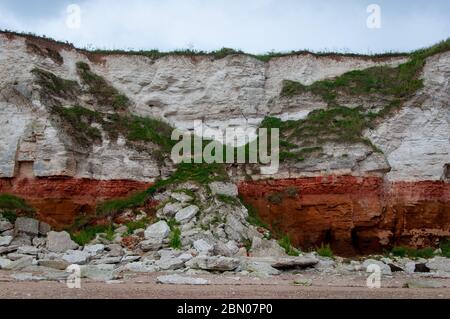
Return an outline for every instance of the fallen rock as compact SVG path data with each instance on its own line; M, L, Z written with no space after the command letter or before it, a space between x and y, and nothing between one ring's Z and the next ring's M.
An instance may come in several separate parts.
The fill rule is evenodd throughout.
M167 203L162 210L163 216L168 217L174 217L176 213L182 209L183 209L184 205L181 203Z
M169 227L165 221L160 221L156 223L149 226L145 231L144 236L145 234L145 239L152 239L161 240L161 241L169 236L170 232L170 228Z
M266 276L277 275L281 274L281 272L273 267L268 263L264 262L252 261L246 265L246 270L255 274L260 275Z
M19 246L15 245L9 245L11 246L4 247L0 247L0 255L12 252L17 250Z
M62 257L62 259L70 264L75 264L82 265L86 264L90 256L90 254L86 252L82 251L74 250L67 250L65 254Z
M122 261L122 257L118 256L120 257L107 257L96 260L92 262L93 265L97 265L116 264L120 263Z
M81 277L83 278L87 278L96 281L101 281L103 282L111 280L115 278L115 274L114 267L113 265L87 265L85 266L81 266Z
M15 234L26 234L33 237L38 235L39 233L39 221L35 219L24 217L20 217L16 219L14 228L15 230Z
M94 256L102 253L105 249L105 245L101 244L95 244L93 245L86 245L83 250L85 252L86 252L92 256Z
M130 271L130 272L143 273L151 273L159 271L159 267L147 263L141 262L131 262L133 263L129 263L124 266L124 269Z
M51 231L47 234L47 249L52 252L63 253L69 250L74 250L78 248L78 244L77 244L71 239L69 234L65 231L61 232L57 232Z
M214 195L223 195L227 196L236 197L238 196L238 189L236 185L232 183L218 182L214 182L209 184L209 187L211 191Z
M46 236L51 230L51 226L48 224L44 222L40 222L39 225L39 234L43 236Z
M164 270L175 270L183 268L185 264L185 261L177 257L164 257L154 263L161 269Z
M426 263L426 267L430 269L431 271L442 272L450 272L450 258L442 257L435 257L431 259Z
M17 281L29 281L34 282L46 280L46 278L41 276L35 276L31 273L18 273L16 274L12 274L11 277Z
M161 276L157 277L157 283L163 284L178 285L206 285L210 283L207 280L200 278L187 277L179 275L169 275L165 276Z
M17 249L17 253L20 254L28 255L32 255L36 256L42 250L38 248L33 246L21 246Z
M8 259L1 257L0 258L0 269L4 268L9 265L12 261Z
M367 271L369 266L371 265L375 265L379 266L382 274L385 275L392 275L392 272L390 267L381 261L372 259L368 259L363 262L362 266L365 271Z
M429 281L417 280L418 281L413 281L409 282L405 285L407 288L416 289L431 289L442 288L445 286L441 283L433 281Z
M11 236L3 236L5 237L0 237L0 246L6 246L10 245L13 240L13 237Z
M12 230L14 228L13 224L8 221L9 220L0 219L0 233L10 230Z
M198 269L214 271L230 271L234 270L238 267L240 263L239 259L221 256L197 256L192 259L186 263L186 267L187 266L194 269Z
M305 257L299 256L301 257L289 257L279 258L275 260L271 263L271 266L277 269L281 269L283 270L287 269L302 268L306 268L315 266L319 261L315 258L311 257Z
M176 200L182 203L187 203L192 201L193 199L192 197L188 195L183 192L175 192L171 194L171 197Z
M45 260L38 260L38 264L41 266L58 270L65 270L70 265L67 261L61 260L47 260L43 259Z
M264 257L268 256L273 257L286 257L287 255L284 249L274 240L265 240L261 238L255 237L252 240L252 245L250 250L252 258L253 257Z
M108 256L113 257L118 257L123 255L123 249L121 245L117 244L109 244L111 245L107 245L106 248L108 252Z
M213 251L214 247L208 243L203 239L199 239L201 240L198 240L193 243L193 247L198 251L200 255L208 255Z
M163 247L163 239L159 238L151 238L140 242L139 243L138 245L141 250L145 252L152 251L156 251Z
M185 224L189 222L192 218L194 218L197 213L198 213L199 209L197 206L193 205L189 206L180 210L175 216L176 221L180 223L181 224Z
M214 247L214 255L219 255L227 257L231 257L236 256L239 252L239 248L235 241L230 241L225 244L222 242L218 242Z
M32 265L33 259L33 257L31 256L26 256L14 261L13 261L4 267L2 267L3 269L8 270L20 270Z
M34 239L33 237L32 244L33 246L38 248L42 248L46 246L46 238L40 237L35 237Z
M32 245L32 237L24 233L19 233L18 235L16 232L13 240L11 243L11 245L16 246L28 246Z

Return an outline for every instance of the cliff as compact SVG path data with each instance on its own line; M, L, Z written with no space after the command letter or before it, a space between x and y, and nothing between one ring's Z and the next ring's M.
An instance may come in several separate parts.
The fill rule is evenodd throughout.
M67 224L82 211L93 211L96 204L106 199L120 197L145 189L158 178L169 176L174 168L166 156L171 128L192 129L193 120L202 119L210 128L275 126L281 128L283 143L281 169L269 182L252 167L235 168L234 177L245 199L256 206L267 223L291 235L297 245L314 246L321 242L330 242L340 250L359 252L397 243L426 245L450 234L450 138L450 53L447 42L412 54L375 56L316 55L306 52L262 59L246 54L205 55L173 54L158 56L118 53L91 53L45 39L0 32L0 191L21 195L58 223ZM273 201L273 197L290 189L292 194Z

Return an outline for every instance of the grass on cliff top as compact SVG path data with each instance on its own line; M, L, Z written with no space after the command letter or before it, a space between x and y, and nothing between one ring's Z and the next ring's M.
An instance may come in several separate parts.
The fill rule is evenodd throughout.
M308 92L312 93L319 96L331 106L337 106L336 100L338 96L354 96L375 93L400 99L404 99L423 87L423 82L419 77L425 63L425 59L433 55L448 51L450 50L450 38L432 47L416 51L409 55L410 60L396 67L384 66L379 66L373 67L363 70L357 70L346 73L333 79L318 81L310 85L304 85L298 82L292 81L284 81L281 96L292 96Z
M77 66L77 71L83 83L88 86L89 93L93 95L101 106L111 107L117 111L121 111L126 110L130 102L128 98L123 94L121 94L102 77L98 75L91 71L89 65L83 62L79 62L75 65Z

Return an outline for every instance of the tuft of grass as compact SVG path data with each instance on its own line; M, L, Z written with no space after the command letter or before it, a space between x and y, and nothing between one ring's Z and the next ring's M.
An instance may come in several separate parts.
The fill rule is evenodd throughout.
M449 258L450 258L450 240L448 239L446 240L441 241L440 246L440 248L442 252L442 256Z
M181 231L178 227L174 227L171 232L169 236L169 246L174 249L176 249L178 250L182 248L181 235Z
M28 204L25 200L19 197L9 194L0 194L0 215L1 215L10 222L14 223L18 216L18 214L30 217L33 217L35 213L35 209Z
M143 218L143 219L136 221L132 221L124 225L127 227L127 233L128 235L132 235L133 234L135 230L142 229L146 229L146 228L150 223L151 221L147 218Z
M262 221L256 209L250 204L245 202L242 197L240 197L241 203L246 207L248 211L248 215L247 222L252 225L258 227L265 228L263 229L268 229L268 225Z
M300 253L299 252L296 248L292 246L290 238L288 235L284 235L278 242L279 244L285 251L289 256L299 256Z
M105 238L110 241L112 241L114 237L114 229L112 225L92 225L90 226L86 226L82 229L71 233L71 237L75 242L81 246L84 246L90 243L95 238L97 234L102 233L106 234Z
M110 216L114 216L126 209L139 207L144 205L148 197L147 192L139 192L132 195L126 198L112 200L106 201L101 204L97 206L96 213L97 217Z
M316 251L319 256L333 258L334 256L333 252L329 244L326 244L326 245L322 243L321 246L316 249Z
M216 196L220 201L231 206L235 206L240 205L240 202L238 198L231 196L229 196L220 194Z
M392 255L399 257L421 258L423 258L428 259L433 257L435 249L430 247L423 248L421 249L417 249L400 246L396 247L393 247L391 251Z

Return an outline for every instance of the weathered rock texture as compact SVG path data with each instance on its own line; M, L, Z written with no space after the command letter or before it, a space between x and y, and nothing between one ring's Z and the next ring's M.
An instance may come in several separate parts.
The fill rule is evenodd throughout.
M77 213L92 211L97 202L110 198L123 197L135 191L144 189L170 169L169 165L144 152L130 146L123 135L112 138L102 128L98 128L102 140L87 148L78 147L49 110L49 101L31 71L38 68L61 79L74 81L80 92L83 86L76 64L82 61L108 84L129 99L128 111L137 116L159 118L183 129L192 129L193 120L203 119L210 128L223 129L228 126L245 126L256 128L266 116L275 116L285 120L305 118L311 111L328 107L323 100L309 93L288 97L280 95L284 80L291 80L307 85L354 70L361 70L380 65L396 66L407 61L408 56L380 57L316 56L308 53L276 58L264 62L247 55L236 54L217 59L211 56L166 56L158 59L132 54L95 54L78 50L71 46L33 37L0 32L0 193L12 193L28 199L51 224L69 224ZM271 181L241 183L240 191L248 201L255 205L263 218L273 226L289 233L297 245L313 246L327 240L338 250L348 253L376 250L392 244L426 245L437 238L449 236L450 200L449 190L450 168L450 55L449 51L428 57L420 76L425 85L395 113L363 133L382 153L376 153L370 146L360 143L345 145L332 143L324 145L321 159L308 159L294 165L283 165ZM55 99L62 107L79 105L96 112L95 97L88 94L72 94ZM384 97L378 96L378 100L338 101L343 105L367 104L369 109L378 108ZM258 173L248 172L236 178L240 180L249 175L255 179L261 179ZM285 190L297 186L298 192Z

